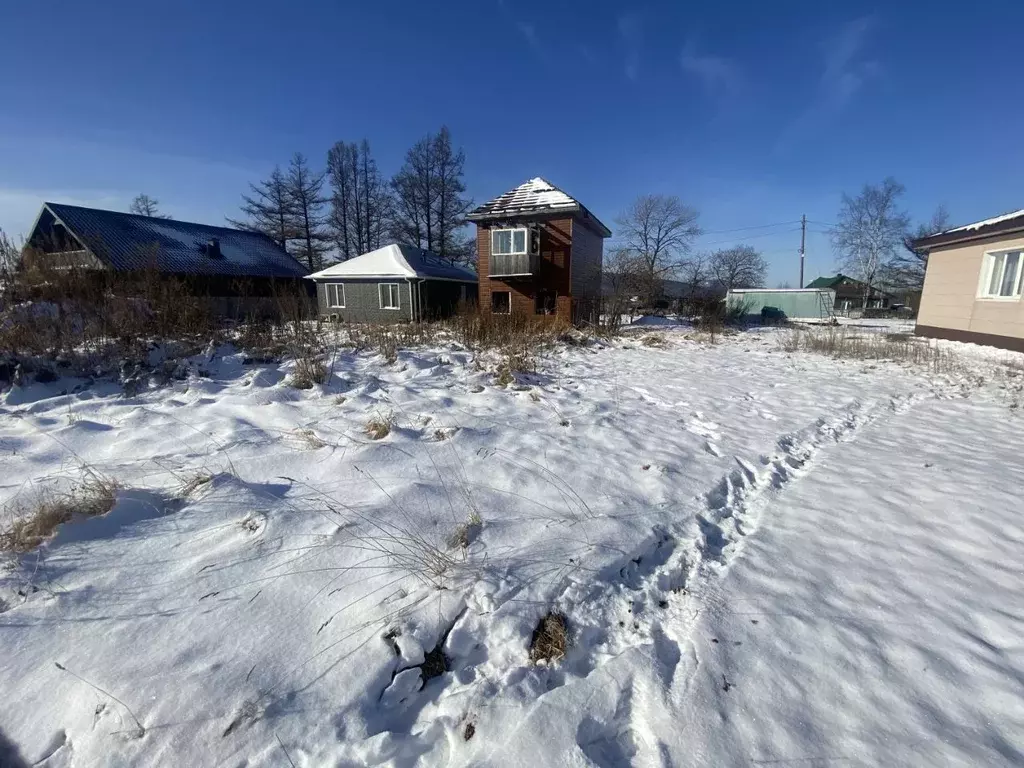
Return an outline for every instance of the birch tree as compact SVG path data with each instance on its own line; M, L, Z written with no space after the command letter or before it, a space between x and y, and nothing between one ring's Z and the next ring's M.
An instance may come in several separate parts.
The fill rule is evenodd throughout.
M905 188L891 176L877 186L865 185L860 194L853 198L844 193L835 228L831 237L838 264L842 271L863 283L865 306L884 272L895 260L904 246L905 237L910 225L909 217L898 205Z

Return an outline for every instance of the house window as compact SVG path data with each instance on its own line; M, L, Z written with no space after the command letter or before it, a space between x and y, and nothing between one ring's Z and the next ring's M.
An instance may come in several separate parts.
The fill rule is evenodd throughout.
M515 229L497 229L491 230L491 255L527 255L528 235L526 228L517 228Z
M986 253L982 277L980 295L985 298L1020 298L1022 285L1022 273L1024 273L1024 252L1018 251Z
M511 291L494 291L491 293L492 303L492 313L497 314L511 314Z
M330 308L345 308L345 295L344 284L338 283L331 283L326 285L326 289L327 303Z
M399 290L399 284L395 283L383 283L379 285L380 308L397 310L400 309Z

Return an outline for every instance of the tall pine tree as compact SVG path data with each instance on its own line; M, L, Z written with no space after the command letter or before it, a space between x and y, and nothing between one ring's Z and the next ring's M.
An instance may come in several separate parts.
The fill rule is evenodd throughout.
M296 229L295 240L296 255L306 261L310 271L320 269L323 264L323 256L327 249L328 237L325 225L324 205L328 200L321 195L326 173L316 173L310 168L306 159L301 153L296 153L293 157L285 178L287 198L293 215Z
M412 243L453 261L466 262L470 258L471 244L463 229L466 223L466 215L472 204L465 196L464 171L465 156L462 150L453 149L450 132L443 126L438 133L429 135L416 143L407 153L405 162L392 181L395 198L395 213L392 225L392 237Z
M243 195L243 204L241 210L248 220L243 221L228 219L229 223L241 229L264 233L273 239L283 248L288 249L290 242L297 236L298 228L287 181L280 168L275 168L269 178L256 184L250 184L252 195Z
M331 238L341 258L346 259L381 247L391 213L391 193L370 153L369 143L364 139L360 144L339 142L328 152L328 176L331 188L331 209L328 220Z

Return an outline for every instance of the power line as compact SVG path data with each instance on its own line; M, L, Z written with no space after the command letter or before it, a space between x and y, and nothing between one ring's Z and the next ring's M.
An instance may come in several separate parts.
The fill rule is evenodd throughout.
M731 243L737 243L760 238L780 235L800 231L800 227L796 226L786 230L782 230L739 238L733 238L705 243L701 243L701 246L710 246ZM794 222L798 224L799 222Z
M791 225L801 223L797 220L755 226L741 227L731 229L711 230L702 231L702 234L724 234L733 232L763 229L779 226Z

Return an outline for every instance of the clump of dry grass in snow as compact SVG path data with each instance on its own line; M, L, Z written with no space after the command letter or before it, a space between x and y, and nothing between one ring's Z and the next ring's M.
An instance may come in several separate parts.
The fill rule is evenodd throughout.
M373 440L380 440L389 435L396 421L393 413L377 413L369 419L365 427L366 434Z
M643 336L640 341L642 345L648 347L665 348L668 343L665 337L662 334L653 333Z
M319 357L308 354L304 354L296 358L294 367L290 382L292 386L298 389L310 389L316 384L324 384L329 376L329 372L326 366Z
M119 486L115 481L90 470L81 482L66 492L40 491L30 500L16 501L6 507L5 511L10 521L0 533L0 550L24 553L31 551L54 536L60 526L79 518L88 518L106 514L114 507Z
M564 657L569 646L569 635L567 617L562 613L551 611L541 618L532 636L529 651L530 658L534 663L555 661Z
M923 338L901 333L867 333L842 326L831 326L823 329L794 329L782 339L781 347L786 352L809 351L827 355L838 359L879 360L895 361L927 366L937 373L957 371L961 366L956 356Z

